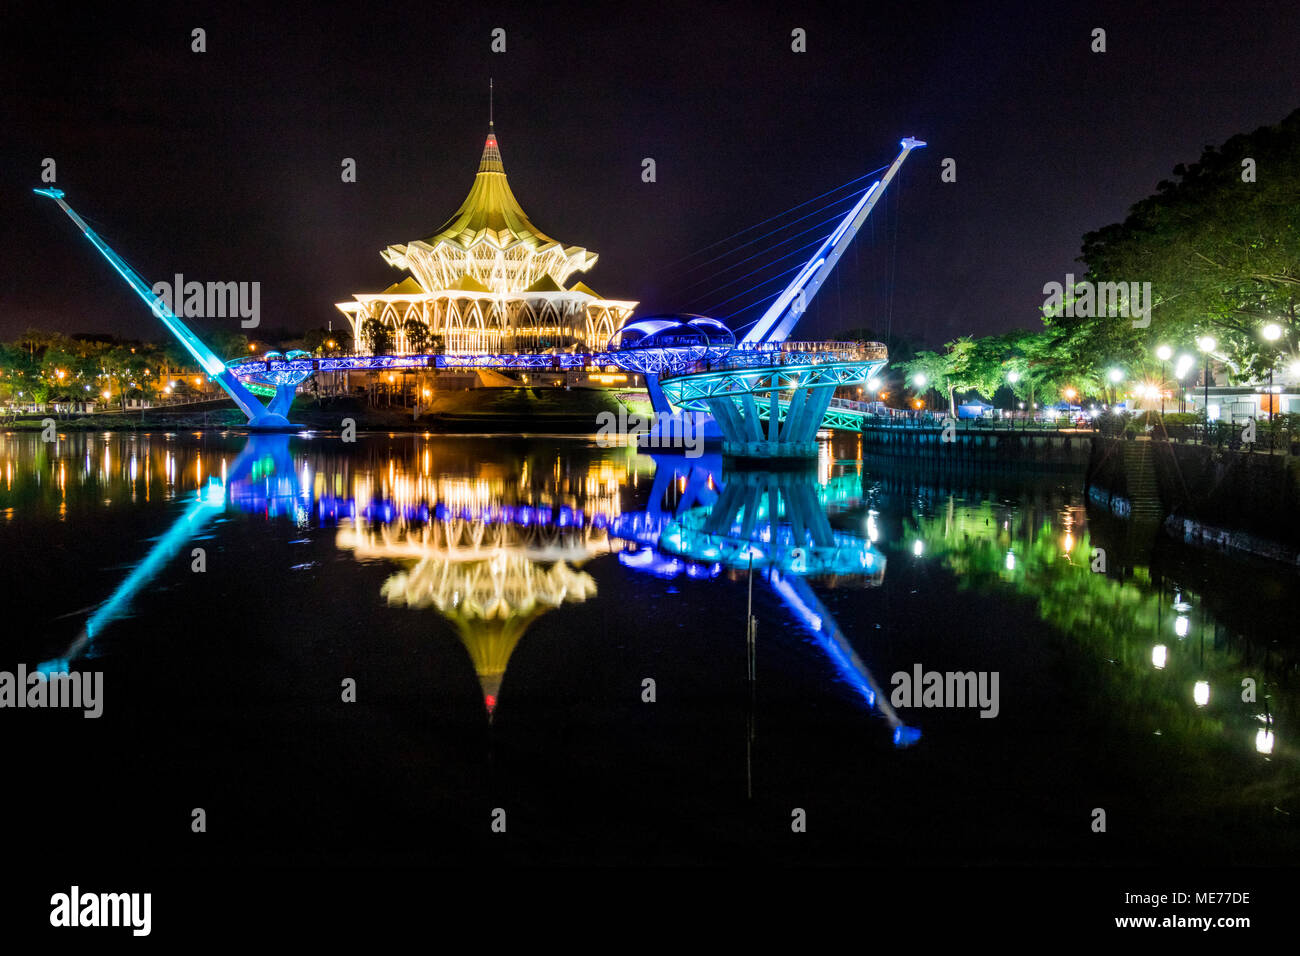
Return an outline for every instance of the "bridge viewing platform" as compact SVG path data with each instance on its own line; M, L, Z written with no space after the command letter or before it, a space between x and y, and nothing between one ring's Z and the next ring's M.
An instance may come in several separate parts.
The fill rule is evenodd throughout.
M669 403L684 411L708 411L723 432L723 453L735 457L762 458L808 458L816 455L816 434L825 425L837 387L862 385L883 367L888 359L886 347L879 343L843 342L784 342L748 347L742 345L721 358L704 360L661 379L660 385ZM859 427L863 411L855 403L834 408L832 427Z

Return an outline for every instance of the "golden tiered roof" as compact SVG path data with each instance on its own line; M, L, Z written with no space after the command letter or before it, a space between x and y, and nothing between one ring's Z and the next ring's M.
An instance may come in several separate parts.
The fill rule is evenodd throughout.
M505 173L495 132L490 128L471 191L455 214L433 235L409 243L389 246L384 253L385 259L398 268L409 269L427 290L450 287L457 279L467 275L496 292L521 292L548 275L559 289L574 271L585 271L597 262L597 255L580 246L566 246L542 232L529 219L512 192Z

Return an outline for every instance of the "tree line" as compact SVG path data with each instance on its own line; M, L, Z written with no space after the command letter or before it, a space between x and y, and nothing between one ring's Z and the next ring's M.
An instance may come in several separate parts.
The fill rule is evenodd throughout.
M1004 387L1019 401L1037 404L1091 400L1112 404L1129 395L1154 396L1198 383L1208 363L1212 383L1264 383L1280 369L1299 373L1297 297L1300 292L1300 113L1298 109L1280 122L1206 148L1197 163L1176 165L1171 178L1158 183L1155 193L1134 205L1125 220L1084 235L1079 260L1086 267L1078 280L1095 289L1106 283L1151 283L1148 315L1114 314L1115 309L1073 308L1071 301L1049 303L1048 286L1037 326L985 337L962 336L936 351L908 349L894 357L894 404L904 404L900 386L915 395L937 389L954 415L958 397L974 393L990 400Z
M154 401L161 397L198 398L211 394L215 388L182 345L172 338L164 341L127 340L110 335L90 333L67 334L31 328L12 341L0 343L0 402L10 405L44 404L48 402L113 402L125 409L129 399ZM301 333L269 329L263 338L253 339L242 333L217 331L206 336L208 347L225 360L277 350L301 349L318 354L350 351L350 332L320 328Z

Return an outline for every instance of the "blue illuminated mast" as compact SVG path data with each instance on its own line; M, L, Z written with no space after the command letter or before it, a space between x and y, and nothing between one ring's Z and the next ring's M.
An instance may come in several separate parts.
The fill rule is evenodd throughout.
M909 136L901 141L902 149L883 178L872 185L844 218L834 232L822 244L804 267L742 339L741 346L753 346L768 342L784 342L828 275L833 269L912 150L927 144Z
M296 389L293 385L279 388L269 407L264 405L181 320L153 291L151 286L122 259L64 200L64 191L54 188L37 188L33 192L54 200L143 300L210 377L225 390L248 417L250 427L258 429L275 429L291 427L286 415Z

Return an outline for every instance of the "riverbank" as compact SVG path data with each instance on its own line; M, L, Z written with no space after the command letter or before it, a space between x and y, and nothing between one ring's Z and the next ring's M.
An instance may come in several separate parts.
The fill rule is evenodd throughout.
M397 406L371 406L361 399L346 397L315 399L307 395L296 398L288 419L305 430L339 431L349 418L359 431L424 432L455 434L504 432L539 432L555 434L591 434L599 428L601 413L618 415L620 408L629 407L614 391L590 388L568 389L520 387L435 392L416 417L414 409ZM228 399L189 405L66 417L28 415L0 425L0 431L41 431L47 419L53 418L58 431L111 431L236 429L246 427L247 417Z
M1097 437L1094 441L1086 478L1086 490L1091 501L1122 518L1139 517L1160 522L1167 536L1191 546L1226 554L1261 558L1295 567L1300 566L1300 462L1294 456L1143 439L1135 441Z

